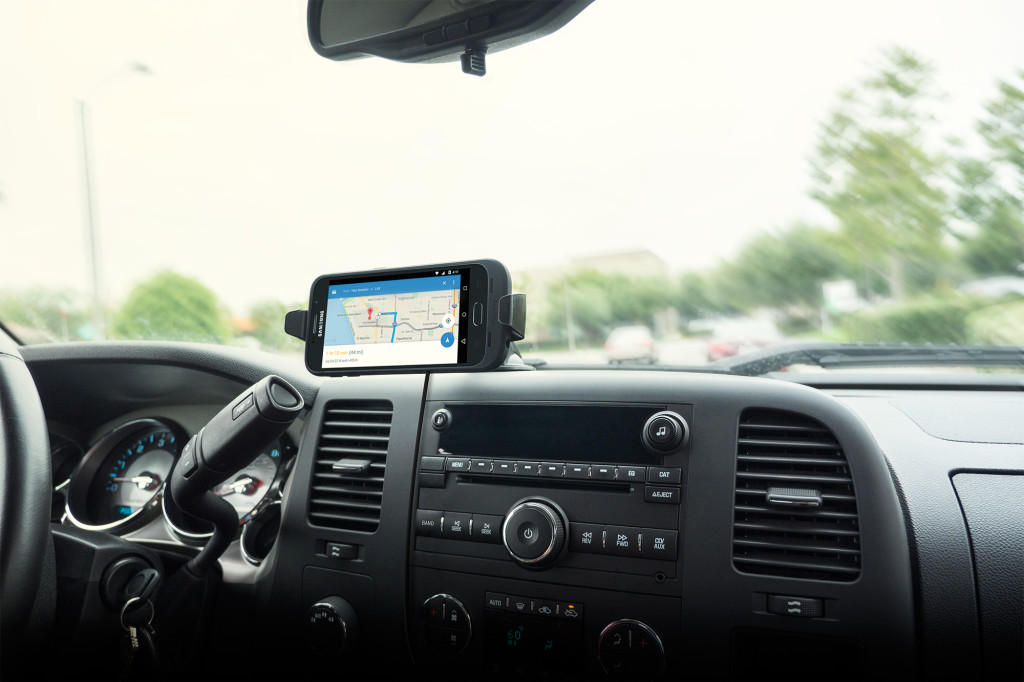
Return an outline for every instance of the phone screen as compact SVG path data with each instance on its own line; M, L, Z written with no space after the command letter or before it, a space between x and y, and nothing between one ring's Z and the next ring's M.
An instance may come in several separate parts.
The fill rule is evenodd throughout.
M373 280L329 279L323 292L326 302L323 319L321 367L325 370L418 365L455 365L466 362L468 325L465 313L469 306L469 268L436 270Z

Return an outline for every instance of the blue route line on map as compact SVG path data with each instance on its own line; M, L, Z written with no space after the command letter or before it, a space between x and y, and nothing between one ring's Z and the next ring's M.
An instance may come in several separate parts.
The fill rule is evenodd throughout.
M394 316L392 326L392 336L391 343L394 343L394 338L396 333L397 325L397 312L390 312L388 313L379 313L378 316L390 315Z

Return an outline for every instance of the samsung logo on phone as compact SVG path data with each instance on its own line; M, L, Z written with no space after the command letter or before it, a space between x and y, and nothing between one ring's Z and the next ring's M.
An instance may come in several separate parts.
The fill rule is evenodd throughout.
M319 313L318 329L318 333L317 335L319 339L323 337L324 326L325 310L321 310Z

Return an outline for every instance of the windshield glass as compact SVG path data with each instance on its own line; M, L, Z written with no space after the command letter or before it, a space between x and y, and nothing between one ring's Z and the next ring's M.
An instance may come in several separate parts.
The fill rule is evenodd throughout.
M552 36L489 56L485 78L465 76L456 64L406 65L373 58L339 64L317 56L307 41L305 2L24 2L0 3L0 322L25 343L135 339L202 341L300 354L301 345L282 331L285 311L305 307L310 284L318 274L488 258L504 261L530 303L524 356L556 364L696 365L797 340L997 345L1024 344L1024 4L1017 2L596 2Z

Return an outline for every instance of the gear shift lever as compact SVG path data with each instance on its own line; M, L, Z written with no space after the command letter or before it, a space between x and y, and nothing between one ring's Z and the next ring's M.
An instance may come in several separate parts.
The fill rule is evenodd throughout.
M281 377L270 375L245 390L207 423L185 446L170 476L169 486L171 501L183 511L214 524L215 531L203 550L188 563L187 568L196 577L204 575L234 539L238 526L237 513L230 503L210 490L253 461L267 443L280 436L302 411L303 400L299 392Z

